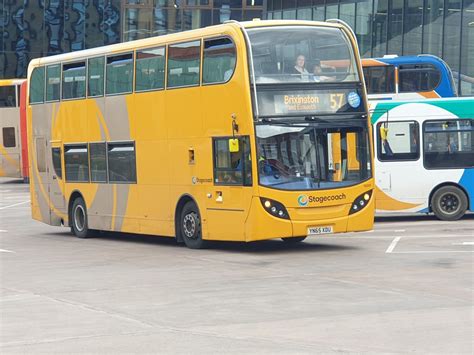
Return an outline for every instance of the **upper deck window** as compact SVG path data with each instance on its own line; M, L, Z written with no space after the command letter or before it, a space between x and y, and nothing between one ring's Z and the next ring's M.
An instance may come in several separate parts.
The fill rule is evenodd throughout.
M41 103L44 101L45 81L45 67L39 67L34 69L31 76L29 86L30 84L30 103Z
M104 90L104 61L105 61L104 57L99 57L95 58L90 58L88 61L88 96L91 97L103 96Z
M130 52L130 54L124 54L107 57L106 76L106 94L111 95L115 94L128 93L132 92L133 84L133 56Z
M203 78L203 84L222 83L229 81L233 74L236 62L236 49L234 44L230 38L222 38L204 40Z
M364 76L368 94L374 94L395 93L395 66L374 66L372 67L367 67L363 68Z
M201 41L194 41L192 42L182 43L171 45L169 46L168 61L168 82L167 87L171 88L173 87L194 86L199 85L200 77L200 52Z
M57 101L60 99L61 69L60 64L51 65L46 68L46 101Z
M165 75L165 47L161 47L157 48L151 48L137 51L136 58L136 76L135 91L144 91L160 89L164 89Z
M435 90L439 83L441 78L440 72L434 65L428 64L411 64L407 65L400 65L399 70L399 76L400 80L399 87L399 92L422 92Z
M316 82L320 83L333 82L348 82L359 81L359 75L351 43L342 31L338 28L305 26L277 26L247 29L252 47L253 60L256 83L285 83Z
M63 99L84 98L85 96L86 70L85 62L79 62L77 63L71 63L63 65L63 73L62 96Z
M16 97L15 88L14 84L9 86L1 86L0 89L0 107L16 107Z

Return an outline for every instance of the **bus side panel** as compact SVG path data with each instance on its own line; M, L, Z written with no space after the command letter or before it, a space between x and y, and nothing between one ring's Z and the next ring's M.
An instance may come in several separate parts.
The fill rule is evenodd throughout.
M29 181L29 172L28 167L29 163L28 158L27 130L26 113L27 101L26 103L27 91L27 82L25 81L20 87L20 133L21 139L20 137L21 145L21 168L22 176L25 181Z
M469 210L474 212L474 168L468 168L466 169L465 169L463 174L459 182L460 185L464 188L468 195L468 201L469 207L468 205Z
M0 177L4 177L21 178L21 169L20 158L21 150L20 131L19 108L15 107L0 108L1 119L0 124L1 124L0 139ZM6 136L4 129L14 130L15 147L4 147L8 143L3 141Z

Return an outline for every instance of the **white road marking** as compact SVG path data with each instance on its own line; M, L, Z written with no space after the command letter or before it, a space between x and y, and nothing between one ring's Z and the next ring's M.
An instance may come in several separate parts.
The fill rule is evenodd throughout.
M8 231L6 230L0 230L0 233L6 233Z
M392 253L398 242L400 241L401 237L395 237L392 242L387 249L385 253Z
M31 200L26 200L28 201L25 201L18 203L6 206L0 207L0 210L5 209L12 207L13 207L27 203L31 202L29 201Z
M394 230L394 232L399 233L407 231L404 229L397 229L399 230Z
M474 245L474 242L462 242L460 243L452 243L452 245Z
M474 253L474 250L470 251L464 250L448 250L444 251L410 251L392 252L395 254L420 254L439 253Z
M14 253L16 252L8 250L2 249L0 249L0 252L9 253Z

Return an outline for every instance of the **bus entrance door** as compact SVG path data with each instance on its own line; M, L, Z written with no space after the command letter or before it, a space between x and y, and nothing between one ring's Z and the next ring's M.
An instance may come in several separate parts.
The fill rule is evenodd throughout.
M64 187L63 166L62 162L63 152L61 141L50 141L51 145L52 162L52 166L48 167L49 172L48 176L49 188L50 207L51 225L61 225L61 216L65 206Z

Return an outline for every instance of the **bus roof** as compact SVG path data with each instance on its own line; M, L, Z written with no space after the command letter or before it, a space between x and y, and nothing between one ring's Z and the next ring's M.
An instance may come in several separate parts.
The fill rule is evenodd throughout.
M70 61L96 56L112 54L116 53L165 44L190 40L204 36L221 35L240 28L249 28L290 25L300 25L343 28L343 25L336 23L296 20L258 20L242 22L233 21L231 20L219 25L215 25L197 29L137 40L104 46L78 51L70 52L52 56L38 58L34 59L30 62L28 72L37 66Z
M418 55L408 56L389 56L377 58L362 58L362 66L369 66L392 65L415 64L422 64L427 63L432 64L436 66L443 66L448 68L448 65L440 58L433 55L423 54Z

